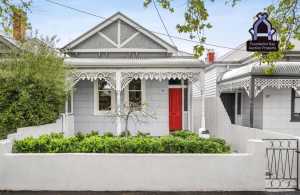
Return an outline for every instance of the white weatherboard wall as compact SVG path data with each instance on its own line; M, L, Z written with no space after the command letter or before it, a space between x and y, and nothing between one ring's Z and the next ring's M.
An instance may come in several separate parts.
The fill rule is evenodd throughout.
M73 101L74 123L75 133L82 132L86 132L97 131L102 133L106 131L109 131L113 133L116 133L115 117L109 117L102 115L94 115L94 83L85 79L84 81L79 81L76 85L74 90Z
M93 131L97 131L101 133L109 132L116 133L116 124L115 119L117 118L109 114L95 115L94 112L94 86L93 82L87 81L79 81L75 87L74 96L74 114L75 132L81 132L85 133ZM149 119L143 119L144 123L137 123L130 120L129 123L129 129L133 134L139 131L147 133L150 133L155 136L160 135L165 135L169 133L169 121L168 116L169 112L168 97L168 81L166 80L161 81L153 80L148 80L144 82L146 86L145 94L146 96L145 101L147 105L147 113L151 113L155 119L147 118ZM125 102L124 99L124 92L123 90L121 102ZM125 126L123 122L122 127L123 129Z
M249 139L300 139L300 137L295 136L291 134L287 134L276 131L272 131L264 129L259 129L240 126L231 124L230 120L221 100L218 96L214 98L212 97L210 98L206 98L206 103L205 107L206 115L206 128L210 131L211 135L225 139L227 143L228 143L232 146L233 150L240 152L246 152L247 148L247 143Z
M217 69L215 68L213 68L211 69L206 72L205 73L205 96L208 97L212 97L216 96L217 92L216 93L217 87Z
M154 136L160 136L169 134L169 97L168 80L157 81L159 80L146 80L145 83L145 101L147 105L145 109L147 113L151 114L153 118L149 117L144 119L144 123L139 123L135 122L130 118L129 125L129 130L134 134L140 131L145 133L149 133ZM123 123L123 127L125 126Z
M205 96L208 97L214 97L218 95L218 89L217 85L218 75L226 71L226 67L222 66L217 66L217 65L214 67L208 67L205 71Z
M18 154L4 153L0 154L0 190L21 190L44 191L264 191L264 166L256 166L264 164L264 153L265 147L264 142L253 140L249 142L248 153L240 154Z
M291 122L291 89L281 89L279 90L277 89L268 88L264 90L263 95L263 129L273 130L273 131L290 134L297 136L300 136L300 122Z

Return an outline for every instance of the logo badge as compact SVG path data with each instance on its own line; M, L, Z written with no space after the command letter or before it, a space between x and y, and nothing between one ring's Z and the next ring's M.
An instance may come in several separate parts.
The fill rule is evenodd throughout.
M259 13L256 15L257 19L254 23L252 28L249 31L252 37L252 40L247 41L247 51L252 52L262 52L264 53L278 51L278 46L279 42L275 40L273 40L273 37L276 32L276 31L272 26L272 25L268 19L268 14L266 13Z

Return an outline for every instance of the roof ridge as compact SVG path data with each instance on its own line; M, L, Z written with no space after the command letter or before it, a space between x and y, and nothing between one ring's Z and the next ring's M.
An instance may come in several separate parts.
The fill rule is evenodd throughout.
M120 20L124 22L128 25L132 27L154 41L155 42L164 48L168 49L169 48L173 48L171 49L177 51L178 49L162 38L156 35L150 30L149 30L126 15L119 11L107 18L79 36L68 43L61 48L62 49L68 49L68 47L74 47L80 43L96 33L97 29L101 30L102 29L108 26L114 22L118 20ZM158 40L153 40L153 36L156 39ZM129 22L125 21L128 20ZM103 26L102 28L100 27Z

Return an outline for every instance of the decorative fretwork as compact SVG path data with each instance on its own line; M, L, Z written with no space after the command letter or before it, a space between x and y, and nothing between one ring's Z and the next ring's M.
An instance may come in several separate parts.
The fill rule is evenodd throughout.
M77 72L73 73L73 85L74 85L81 80L89 80L93 82L94 81L98 79L102 79L108 82L109 85L114 89L116 88L115 81L115 72Z
M122 72L121 75L122 79L121 80L122 83L121 84L123 90L133 79L154 80L160 80L158 81L169 79L167 80L174 79L187 79L194 83L200 79L200 72Z
M266 183L266 189L298 189L298 139L264 139L266 146L266 166L265 164L266 175L265 179Z
M231 91L239 89L244 89L248 95L248 96L250 95L251 87L251 79L250 77L246 77L248 78L238 79L233 81L229 81L225 82L219 84L219 90L220 94L225 91Z
M292 88L296 90L299 90L300 88L300 79L273 79L259 78L255 78L255 82L254 93L255 97L267 87L278 88L278 89L285 88Z

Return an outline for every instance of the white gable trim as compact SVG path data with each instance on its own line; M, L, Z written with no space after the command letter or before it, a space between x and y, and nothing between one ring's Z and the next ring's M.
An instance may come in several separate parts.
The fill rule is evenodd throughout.
M107 52L139 52L152 53L150 52L156 53L163 52L167 52L166 50L162 49L149 49L133 48L106 48L102 49L77 49L71 50L76 53L76 52L81 53L90 53Z
M118 20L118 35L117 39L118 43L116 44L118 44L118 48L122 47L120 46L121 42L121 22L122 21Z
M0 42L6 46L11 49L18 48L17 44L15 43L11 40L10 40L7 38L1 35L0 36Z
M171 52L176 53L177 51L176 47L174 47L148 30L143 27L119 12L118 13L107 19L82 35L69 43L62 48L63 49L68 49L73 48L82 42L86 40L104 28L118 20L122 20L123 21L127 24L134 28L138 31L142 33L164 48L166 48L167 52ZM118 23L118 31L120 27ZM118 36L118 40L119 42L119 38Z
M119 48L119 45L117 44L104 34L100 32L98 32L98 36L99 35L113 45L118 48Z
M141 33L139 32L137 32L132 35L121 44L120 47L123 47L132 40L138 35Z

